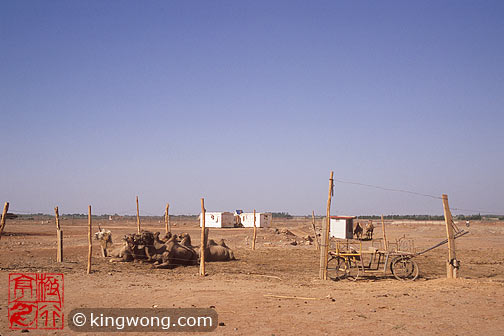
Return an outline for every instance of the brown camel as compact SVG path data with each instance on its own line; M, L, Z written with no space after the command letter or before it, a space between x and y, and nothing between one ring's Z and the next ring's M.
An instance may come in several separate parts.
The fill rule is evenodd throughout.
M361 225L359 224L361 223L357 223L355 228L353 232L353 233L356 238L357 239L361 239L362 237L363 229Z
M205 250L205 260L210 262L215 261L223 261L236 260L233 252L225 243L222 238L218 245L213 239L210 239L207 246Z
M371 240L372 240L374 228L372 221L370 221L366 224L365 231L366 239Z
M133 260L133 254L131 250L130 246L127 240L127 236L124 237L121 244L114 246L112 239L112 233L108 230L104 230L99 232L95 233L95 239L99 240L105 258L106 257L111 257L110 262L128 262Z
M196 252L192 248L182 245L178 242L175 234L166 244L166 250L160 255L153 257L153 259L157 259L159 260L157 264L153 265L153 267L158 268L172 268L176 266L183 265L196 265L198 257Z

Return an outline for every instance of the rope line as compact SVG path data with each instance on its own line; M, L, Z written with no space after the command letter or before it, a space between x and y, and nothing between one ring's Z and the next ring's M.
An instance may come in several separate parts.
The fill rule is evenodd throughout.
M385 187L369 184L359 182L347 181L339 179L334 178L334 181L345 184L357 185L377 189L387 191L397 192L404 193L425 197L442 200L442 197L437 196L404 189L398 189L387 187ZM492 214L497 215L500 211L490 211L482 210L468 209L464 209L456 207L450 207L451 210L464 211L476 213Z
M411 194L419 196L427 197L435 199L442 199L442 197L417 192L408 190L391 188L374 185L357 182L340 180L335 178L334 181L345 184L349 184L363 186L382 190L389 191L405 193Z

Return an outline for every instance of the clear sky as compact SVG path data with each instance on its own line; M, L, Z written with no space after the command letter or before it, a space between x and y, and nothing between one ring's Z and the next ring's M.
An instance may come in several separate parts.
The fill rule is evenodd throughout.
M235 210L286 211L292 214L325 213L329 173L333 169L335 178L435 195L448 194L452 207L504 213L504 1L77 1L4 1L0 2L0 129L1 148L0 201L11 201L11 210L51 213L56 204L62 213L86 212L89 203L96 213L135 213L135 195L139 195L142 214L162 214L167 201L173 214L199 213L201 197L205 197L207 211ZM346 184L336 183L332 214L442 214L442 204L440 200Z

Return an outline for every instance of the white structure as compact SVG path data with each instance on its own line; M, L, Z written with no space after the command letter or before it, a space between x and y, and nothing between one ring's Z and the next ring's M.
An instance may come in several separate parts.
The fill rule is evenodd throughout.
M256 211L256 227L271 227L272 215L271 213L257 213ZM254 217L253 213L242 213L241 215L240 213L241 224L245 227L253 227L254 225Z
M233 228L235 221L233 213L227 212L205 212L205 227L218 228ZM202 225L202 218L201 213L199 217L200 219L200 228Z
M343 239L353 239L353 220L357 217L353 216L330 216L330 237L333 237Z

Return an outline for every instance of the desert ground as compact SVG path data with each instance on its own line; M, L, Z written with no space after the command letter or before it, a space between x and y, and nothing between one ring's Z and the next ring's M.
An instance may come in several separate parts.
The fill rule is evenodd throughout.
M457 256L461 262L460 279L446 280L447 245L443 246L417 258L421 276L415 281L400 281L392 277L365 277L356 281L323 281L318 279L319 252L303 238L311 234L311 219L297 218L289 220L274 220L271 228L259 228L256 251L251 249L252 228L210 229L210 239L224 238L237 257L237 261L206 263L206 277L198 276L198 266L179 267L174 269L154 269L147 263L112 263L101 257L98 241L93 241L92 274L86 275L87 249L87 219L61 219L64 238L64 262L56 263L56 233L54 221L7 220L4 236L0 240L0 326L0 335L18 335L22 332L9 330L7 315L8 292L7 287L9 273L22 272L65 273L65 314L78 307L156 307L164 308L183 307L216 308L221 325L213 333L221 335L432 335L504 335L504 222L471 222L470 234L456 240ZM446 238L445 222L386 221L387 235L392 242L403 236L412 239L417 250L429 247ZM135 220L93 220L94 232L98 225L112 231L115 243L125 234L136 232ZM199 244L198 221L193 219L171 218L173 233L189 232L195 245ZM164 232L164 223L158 220L142 218L142 229ZM57 335L78 334L66 327L59 331L28 331L28 335ZM381 238L381 225L376 221L375 238ZM287 228L293 235L284 233Z

